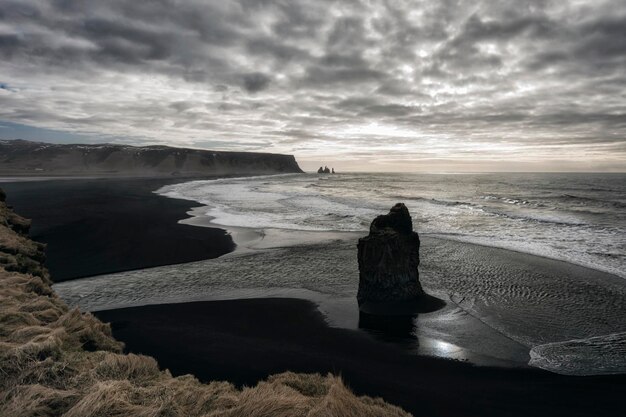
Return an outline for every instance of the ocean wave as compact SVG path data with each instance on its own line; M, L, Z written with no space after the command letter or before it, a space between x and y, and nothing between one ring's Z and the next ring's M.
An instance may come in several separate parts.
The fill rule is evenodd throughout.
M604 197L593 197L570 194L566 194L514 197L507 197L491 195L484 195L479 198L488 202L499 202L519 206L525 206L557 210L582 212L586 212L590 214L598 214L598 209L604 209L603 214L606 210L621 209L626 208L626 203L617 199L617 200L608 196ZM593 209L585 210L589 208L590 205Z
M466 201L458 201L440 200L432 198L428 198L416 196L400 195L395 195L390 198L400 201L412 201L425 202L433 204L451 207L460 206L464 206L480 208L483 206Z
M482 236L474 236L458 233L427 233L424 235L473 244L527 254L545 258L557 260L584 267L609 274L626 279L626 272L619 266L623 263L624 257L617 258L598 255L590 255L580 251L565 251L559 248L556 248L549 243L544 243L540 244L532 242L517 241L498 239Z
M621 374L626 373L626 332L620 332L601 336L544 344L531 348L529 365L564 375L576 375L580 376L591 375Z
M590 203L596 203L603 206L621 209L622 208L626 208L626 203L620 201L589 197L585 196L580 196L569 194L564 194L559 198L572 201L578 201L582 204Z
M392 204L402 200L409 206L417 232L462 237L467 241L546 256L611 272L624 277L624 258L612 255L624 250L623 235L626 229L624 211L618 204L607 208L583 198L575 187L562 187L556 193L551 182L531 184L508 181L501 185L485 176L477 177L468 183L466 177L356 174L325 177L303 174L287 174L280 176L254 177L196 181L167 186L157 191L163 195L197 201L207 206L205 214L213 219L213 223L228 227L271 228L324 231L365 231L374 217L387 211ZM612 202L626 198L620 193L605 197ZM604 196L589 193L591 197L604 201Z
M486 205L482 204L477 204L466 201L459 201L439 200L432 198L427 198L411 196L397 195L394 198L407 201L412 201L428 203L441 206L467 208L471 210L482 212L488 215L503 217L513 220L532 221L542 223L549 223L557 225L576 226L585 226L587 223L578 218L573 218L566 213L553 210L549 213L528 210L523 212L519 211L515 212L507 211ZM531 202L524 200L495 197L499 200L510 204L524 206L533 204Z
M578 219L567 218L564 214L560 213L551 214L545 213L513 213L494 210L487 210L493 215L505 217L509 219L523 221L564 226L585 226L587 223Z

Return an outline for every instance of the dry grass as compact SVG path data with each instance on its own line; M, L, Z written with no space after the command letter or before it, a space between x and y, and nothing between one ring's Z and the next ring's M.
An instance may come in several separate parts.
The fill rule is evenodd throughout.
M44 247L27 239L28 222L11 212L0 198L0 416L50 416L87 417L137 416L274 417L300 416L319 417L353 417L406 416L410 414L379 399L354 396L339 377L329 375L284 373L275 375L253 387L238 390L230 383L216 381L204 385L191 375L172 377L168 370L161 371L152 357L122 353L122 345L113 338L109 327L90 314L69 309L51 289L47 271L41 265Z

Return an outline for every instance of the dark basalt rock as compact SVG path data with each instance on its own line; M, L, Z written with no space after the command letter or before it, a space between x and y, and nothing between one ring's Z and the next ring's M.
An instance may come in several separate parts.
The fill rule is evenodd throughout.
M413 231L412 220L408 210L404 204L398 203L390 210L389 214L376 217L370 227L370 234L363 238L359 239L358 245L359 283L357 298L361 311L375 314L379 312L386 314L395 310L402 311L410 310L422 297L424 293L420 283L418 270L420 241L417 233Z

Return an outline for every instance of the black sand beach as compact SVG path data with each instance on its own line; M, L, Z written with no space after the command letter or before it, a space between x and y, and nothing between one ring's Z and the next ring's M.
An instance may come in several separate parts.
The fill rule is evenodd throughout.
M379 396L419 416L616 416L624 414L623 394L626 390L626 377L566 377L539 370L477 367L464 363L411 355L394 345L380 342L363 332L328 327L313 303L296 299L251 299L148 306L99 312L95 314L102 320L113 323L114 337L125 342L127 351L151 355L158 359L160 366L170 369L174 375L192 373L202 380L225 379L241 385L251 385L273 373L289 370L299 372L331 372L342 375L347 384L357 393Z
M156 179L69 179L40 181L6 182L0 184L8 196L7 202L25 217L34 220L30 234L33 239L47 244L47 266L55 282L82 277L155 266L188 262L217 257L233 250L235 246L231 238L224 230L215 228L201 228L176 223L187 217L186 212L198 204L190 201L171 199L156 195L153 191L164 185L183 181L179 178L160 178Z
M339 373L356 393L381 397L419 416L604 416L623 415L626 408L621 398L626 390L626 376L568 377L530 368L494 368L412 354L399 343L388 343L363 331L330 327L313 302L288 297L153 305L95 312L102 321L112 322L115 338L126 343L127 351L151 355L175 375L191 373L204 381L223 379L242 385L250 385L280 371ZM26 216L34 219L32 237L48 244L48 265L56 281L126 270L215 258L234 249L234 243L224 230L178 224L195 203L154 195L153 190L181 179L73 180L3 183L10 204ZM179 265L152 270L136 271L136 275L151 274L147 284L165 298L179 291L199 292L208 281L217 288L226 287L279 285L278 276L293 282L287 287L297 288L304 283L315 283L316 288L355 286L354 241L332 243L250 254L195 264ZM581 278L593 272L563 263L497 249L427 238L424 245L423 282L440 285L499 296L507 275L522 274L529 289L501 292L514 306L530 304L527 295L543 289L543 284L535 291L532 286L548 275L554 287L585 285L583 295L597 290ZM101 281L120 297L130 290L131 299L146 297L135 278L121 277L112 289L110 279ZM107 289L97 290L97 285L90 287L87 297L108 295ZM338 277L350 277L349 284ZM105 277L94 277L94 284ZM166 276L167 283L156 278ZM82 282L72 281L58 286Z

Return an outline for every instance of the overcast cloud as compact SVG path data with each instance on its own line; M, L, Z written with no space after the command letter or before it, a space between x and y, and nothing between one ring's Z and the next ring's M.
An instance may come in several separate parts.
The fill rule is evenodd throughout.
M91 1L0 0L0 121L85 135L89 138L137 144L159 143L207 148L293 153L308 170L323 163L347 169L403 170L626 170L626 1L489 1L243 0L203 1L199 0Z

